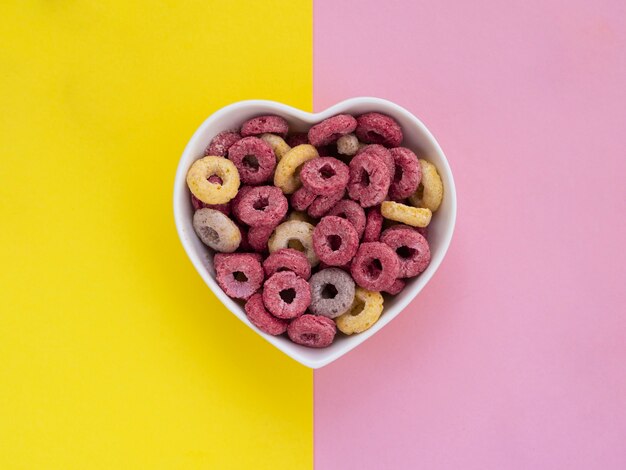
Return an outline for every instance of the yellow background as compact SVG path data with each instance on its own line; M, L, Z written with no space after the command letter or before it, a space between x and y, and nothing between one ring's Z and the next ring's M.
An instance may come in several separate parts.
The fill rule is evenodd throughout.
M312 1L100 1L1 1L0 12L0 221L0 469L194 468L312 468L312 373L277 351L223 308L193 269L176 237L171 206L173 179L179 156L195 128L214 110L235 100L254 98L276 99L309 110L312 103Z

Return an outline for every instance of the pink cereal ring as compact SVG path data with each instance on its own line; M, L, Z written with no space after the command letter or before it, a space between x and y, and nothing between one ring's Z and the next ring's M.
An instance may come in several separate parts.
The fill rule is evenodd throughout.
M228 216L230 215L231 211L231 202L223 204L207 204L201 201L191 193L191 202L194 209L196 211L202 208L210 208L221 212Z
M307 281L290 271L282 271L274 274L264 283L263 290L263 301L265 306L271 314L279 318L286 319L290 319L298 317L304 313L310 304L311 300L311 294L310 287Z
M315 218L319 218L326 214L336 203L343 199L345 193L345 189L335 194L331 194L327 196L317 196L315 200L311 203L307 210L308 216Z
M305 211L310 206L317 196L306 188L307 187L302 186L292 194L290 199L291 205L295 210L300 211Z
M238 170L240 179L243 184L257 185L265 182L272 178L274 170L276 166L276 158L269 144L257 137L245 137L233 144L228 151L228 157L234 164Z
M400 145L403 139L403 134L400 126L392 117L376 112L370 112L357 117L357 126L355 132L360 141L367 143L380 144L390 147L396 147Z
M396 295L400 293L404 288L406 285L406 281L403 279L397 278L391 286L384 291L384 292L389 294L392 295Z
M288 326L288 321L277 318L270 314L264 306L261 294L253 294L247 301L245 305L245 311L250 322L263 332L272 335L279 335L285 332Z
M330 318L316 315L306 314L290 322L287 331L289 337L294 343L315 348L321 348L328 347L333 341L336 334L336 326L334 321Z
M362 237L365 229L366 221L365 211L359 204L351 200L346 199L340 201L332 208L328 211L327 216L337 216L347 220L353 225L356 230L359 240Z
M368 152L364 152L357 155L351 160L349 165L350 171L350 179L348 185L348 193L351 199L356 200L363 207L370 207L381 203L387 195L390 184L390 176L388 168L384 165L381 165L378 158Z
M260 262L261 258L259 254L245 253L216 253L214 256L214 265L216 273L216 279L219 285L222 289L229 297L241 299L247 299L261 287L264 277L264 272Z
M396 254L399 261L399 273L398 277L407 278L416 276L425 270L430 262L431 256L428 243L425 238L414 229L402 227L384 230L379 240L391 248Z
M227 130L219 133L213 138L207 147L204 153L205 156L220 156L225 157L229 149L233 144L241 139L241 135L236 131L231 130Z
M394 250L384 243L378 242L369 242L361 244L351 264L351 274L357 285L369 291L383 291L391 287L399 274L399 260Z
M243 123L240 133L244 137L260 135L266 133L270 133L279 135L284 138L288 132L288 123L284 118L274 115L263 115L265 116L260 116L250 119Z
M422 174L421 170L421 166L417 157L410 149L404 147L390 148L390 152L394 160L395 166L395 170L389 191L389 195L392 200L400 201L407 198L415 193L420 183Z
M366 216L366 223L362 240L364 242L369 242L378 241L381 233L383 223L383 219L382 215L380 211L380 206L375 206L368 209Z
M258 225L250 228L247 234L247 241L251 249L259 253L266 253L268 250L268 241L276 227L276 225Z
M331 157L319 157L308 161L303 165L300 174L300 179L302 183L309 191L318 195L326 195L339 192L345 188L349 179L349 168L346 164L335 158Z
M356 230L352 224L347 220L336 216L324 216L316 226L313 232L313 244L314 250L320 260L330 266L340 266L346 264L353 258L357 251L359 244L359 238Z
M237 202L235 212L237 218L246 224L252 227L259 226L275 226L279 224L286 214L288 209L288 203L287 199L279 188L272 186L257 186L247 191Z
M310 143L317 147L324 146L336 142L341 136L352 133L356 129L357 121L353 116L346 114L340 114L326 119L310 128L308 132L308 138Z
M311 267L306 256L300 251L290 248L284 248L270 254L263 262L263 266L267 279L277 272L288 271L293 272L300 277L306 280L308 280L311 275Z
M388 167L390 178L392 178L395 172L395 164L394 159L392 155L388 149L381 145L375 144L371 144L363 147L357 151L357 155L363 153L369 153L373 155L377 158Z

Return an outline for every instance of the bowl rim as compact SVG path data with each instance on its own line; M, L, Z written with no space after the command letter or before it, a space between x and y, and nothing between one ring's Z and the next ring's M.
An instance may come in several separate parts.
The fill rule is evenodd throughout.
M225 307L267 341L296 361L312 369L320 368L336 360L367 340L400 314L428 283L439 268L449 248L456 224L457 206L457 197L453 174L446 156L438 142L423 122L407 109L391 101L380 98L363 96L351 98L339 102L317 113L308 112L273 100L244 100L235 102L218 109L207 117L196 130L186 145L178 163L174 181L173 207L174 211L174 220L178 236L189 259L200 276ZM284 113L288 117L296 117L301 120L312 123L317 122L337 114L348 112L350 107L364 104L371 106L373 110L380 108L391 108L394 112L413 122L428 140L430 144L439 155L442 165L438 165L438 172L446 174L445 198L450 198L450 222L445 227L440 242L439 256L432 260L427 270L419 276L420 282L415 284L401 296L397 297L393 313L381 316L380 320L369 329L357 335L352 336L353 341L346 341L342 348L334 350L319 349L318 357L311 358L301 355L296 348L284 348L284 343L282 339L265 334L254 327L247 319L241 306L225 294L214 279L208 274L185 231L183 206L186 193L186 174L190 165L186 162L207 127L219 120L224 115L242 108L258 107L271 108L278 114ZM192 156L197 159L197 155Z

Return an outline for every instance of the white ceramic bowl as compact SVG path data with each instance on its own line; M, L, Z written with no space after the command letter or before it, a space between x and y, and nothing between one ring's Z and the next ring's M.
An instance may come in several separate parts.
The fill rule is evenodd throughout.
M302 364L312 368L322 367L342 356L375 334L401 312L407 305L424 287L432 277L442 262L450 243L455 225L456 211L456 193L452 173L445 155L435 139L423 123L407 110L389 101L370 97L362 97L345 100L319 113L312 114L277 102L257 100L241 101L222 108L206 119L194 134L183 152L175 178L174 193L174 217L179 237L192 263L205 282L226 307L243 322L283 352ZM186 185L186 173L193 162L202 156L209 141L220 131L239 127L242 122L257 115L276 114L284 117L289 122L291 131L306 131L312 125L336 114L345 113L356 115L372 111L377 111L391 116L399 122L404 132L404 145L414 150L420 158L424 158L436 164L444 184L444 198L440 208L433 216L428 235L432 258L429 266L422 274L408 282L406 287L398 296L386 298L384 311L379 321L365 332L349 336L338 334L334 342L329 348L313 349L294 344L286 337L275 337L262 333L247 320L242 304L228 297L216 283L211 250L201 243L195 234L192 225L193 209L190 200L190 194Z

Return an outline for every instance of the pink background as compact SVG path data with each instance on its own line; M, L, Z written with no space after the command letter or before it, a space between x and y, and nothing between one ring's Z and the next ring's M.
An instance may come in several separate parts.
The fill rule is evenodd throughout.
M339 361L315 373L315 456L317 469L544 469L626 469L626 258L623 244L626 240L626 99L626 10L624 1L459 1L404 2L314 0L314 90L316 111L347 97L370 94L394 100L420 116L438 138L454 170L459 198L457 229L451 248L438 274L408 309L377 335Z

